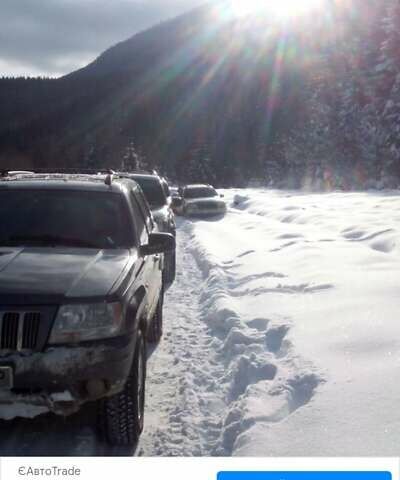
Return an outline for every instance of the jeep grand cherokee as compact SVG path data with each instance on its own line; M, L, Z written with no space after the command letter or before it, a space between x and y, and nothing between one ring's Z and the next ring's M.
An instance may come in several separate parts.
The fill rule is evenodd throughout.
M131 180L99 175L9 175L4 174L0 182L0 417L33 416L48 411L64 415L77 411L84 402L98 401L108 440L113 444L134 444L143 428L143 419L146 369L146 341L156 341L161 337L163 296L162 279L162 254L175 249L175 241L172 235L155 232L152 218L140 188Z

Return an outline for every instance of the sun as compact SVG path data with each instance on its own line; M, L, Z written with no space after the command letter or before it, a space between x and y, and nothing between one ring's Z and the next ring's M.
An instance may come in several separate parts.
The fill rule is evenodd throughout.
M305 15L311 13L316 8L322 4L323 0L231 0L233 9L237 16L243 16L260 13L269 14L279 19L283 19Z

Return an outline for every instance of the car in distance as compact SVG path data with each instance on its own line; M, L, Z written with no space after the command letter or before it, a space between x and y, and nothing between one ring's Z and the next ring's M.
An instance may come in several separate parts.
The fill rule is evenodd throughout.
M123 173L124 176L132 179L138 183L141 188L150 207L154 220L157 224L159 231L169 233L176 237L176 231L175 216L170 204L167 194L169 192L168 185L165 179L156 174L144 173ZM176 252L174 250L165 254L165 263L163 273L164 284L166 289L171 286L175 279L176 273Z
M146 364L146 343L157 341L162 332L163 289L161 260L163 254L175 248L175 239L171 234L157 232L142 192L135 182L109 175L47 174L8 176L3 174L0 186L0 418L10 419L19 416L31 417L50 411L64 416L74 413L86 402L97 401L99 408L99 421L111 445L131 445L136 442L143 428Z
M226 204L213 186L209 185L194 184L181 187L180 191L182 200L182 211L184 216L197 216L204 215L208 216L225 214L227 209Z

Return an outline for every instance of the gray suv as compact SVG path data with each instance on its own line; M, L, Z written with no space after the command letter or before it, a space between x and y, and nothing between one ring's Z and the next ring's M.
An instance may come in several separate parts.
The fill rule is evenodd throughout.
M49 411L62 415L74 414L85 402L96 401L99 405L99 420L110 443L116 445L130 445L136 442L143 428L146 368L146 343L158 341L162 333L163 287L162 277L163 255L175 249L175 238L167 233L158 233L142 192L134 181L113 175L53 174L33 174L9 175L3 171L0 180L0 415L3 419L18 416L30 417Z
M172 234L175 238L176 234L175 216L171 206L171 198L168 194L169 190L166 180L155 173L121 173L121 175L135 180L141 187L149 205L155 221L160 231ZM163 276L165 288L170 287L175 280L176 272L176 253L175 250L165 254L165 262Z

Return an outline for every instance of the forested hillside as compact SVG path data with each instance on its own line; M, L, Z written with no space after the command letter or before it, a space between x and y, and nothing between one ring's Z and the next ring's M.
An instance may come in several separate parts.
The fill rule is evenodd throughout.
M137 154L143 165L158 168L177 181L209 181L221 185L242 185L253 179L277 186L327 188L396 187L400 181L400 0L350 0L335 2L328 0L323 14L290 22L274 22L267 16L234 17L224 2L217 7L205 6L175 19L161 24L111 48L86 68L59 79L0 79L0 167L81 166L127 167L131 157Z

